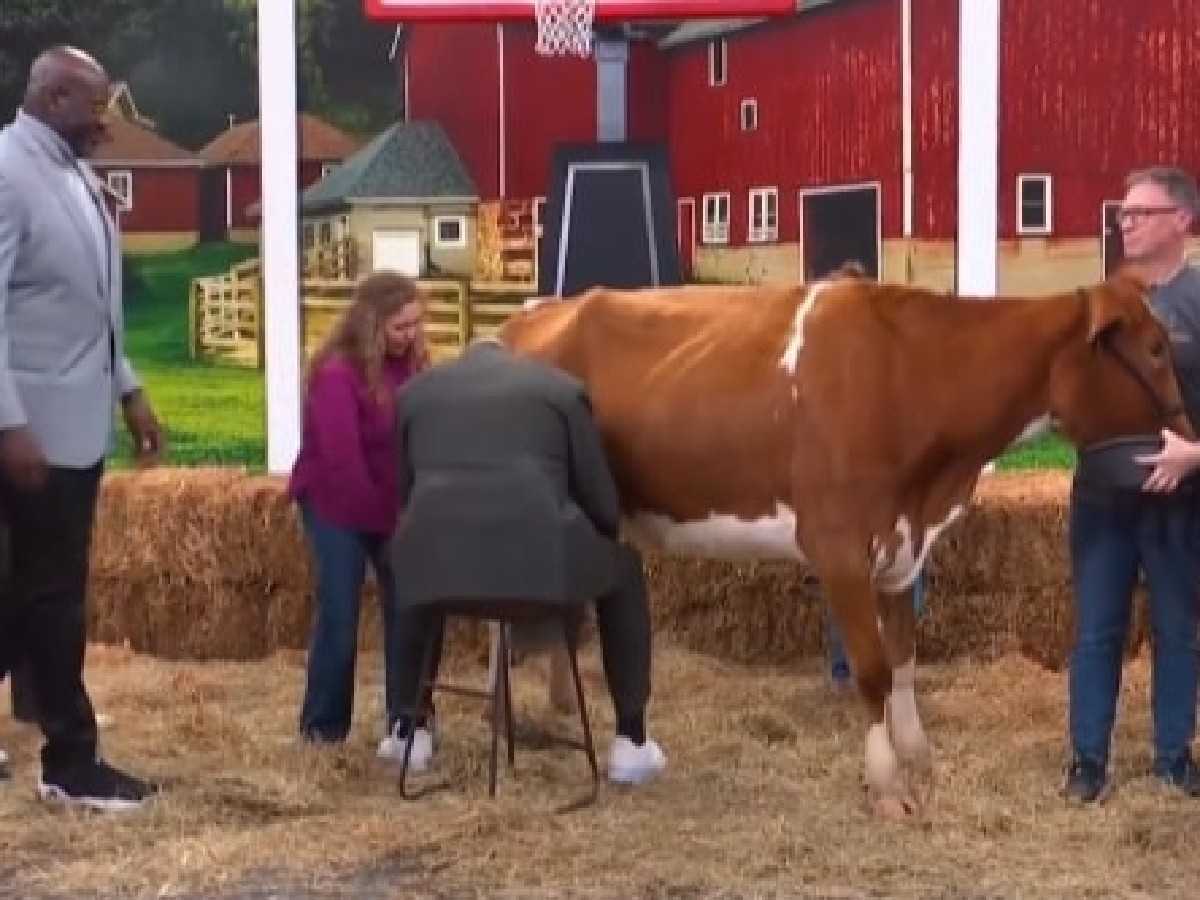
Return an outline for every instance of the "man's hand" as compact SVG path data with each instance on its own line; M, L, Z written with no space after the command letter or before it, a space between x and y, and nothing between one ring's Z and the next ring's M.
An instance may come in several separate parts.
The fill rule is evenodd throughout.
M1135 462L1155 467L1143 485L1143 490L1152 492L1163 493L1173 491L1183 479L1200 467L1200 443L1188 441L1169 429L1162 429L1163 447L1161 452L1136 456Z
M122 398L122 410L126 426L132 439L135 461L139 467L150 467L160 463L165 449L165 439L161 427L142 390L138 389Z
M48 464L40 446L29 427L22 426L12 429L0 431L0 470L17 489L25 491L38 491L45 485L48 475Z

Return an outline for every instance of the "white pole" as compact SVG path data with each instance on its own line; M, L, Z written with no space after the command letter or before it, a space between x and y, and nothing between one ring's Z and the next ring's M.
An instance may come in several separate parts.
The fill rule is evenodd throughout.
M297 215L298 195L296 8L294 0L258 0L259 106L261 141L262 220L261 241L265 343L267 470L277 475L291 468L300 445L300 381L299 299Z
M960 32L959 80L960 86L957 276L959 293L978 296L995 295L998 285L997 250L998 230L999 80L1000 0L959 0Z

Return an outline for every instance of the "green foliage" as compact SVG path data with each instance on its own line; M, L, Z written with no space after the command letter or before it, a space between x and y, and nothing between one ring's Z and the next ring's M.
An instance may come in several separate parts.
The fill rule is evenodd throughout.
M261 371L215 366L189 359L187 351L187 301L191 278L226 271L234 264L257 254L257 248L249 245L210 244L186 251L127 257L126 270L137 272L137 287L126 292L126 348L156 411L168 430L168 465L239 465L258 470L265 465L264 379ZM110 463L118 468L129 466L131 457L128 435L118 424L118 444Z
M997 468L1004 470L1054 469L1071 469L1075 467L1076 455L1074 447L1056 433L1050 433L1016 446L1005 452L997 461Z
M31 61L43 49L62 43L76 45L96 55L115 80L129 81L141 112L156 121L161 133L186 147L199 148L227 126L231 114L237 122L257 118L256 0L0 0L0 121L8 121L19 104ZM297 43L300 62L299 106L354 132L367 133L380 130L398 117L396 77L387 55L395 29L366 21L360 0L298 0Z

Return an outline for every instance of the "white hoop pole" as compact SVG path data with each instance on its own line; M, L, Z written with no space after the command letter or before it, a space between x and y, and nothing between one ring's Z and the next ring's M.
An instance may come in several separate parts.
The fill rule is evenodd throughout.
M960 90L958 191L957 292L968 296L991 296L997 293L999 97L999 64L1000 0L959 0L960 46L959 71Z
M268 472L279 475L289 471L300 448L300 412L299 271L297 229L297 186L298 156L296 75L295 0L274 0L258 3L258 30L262 200L261 253L265 340L265 392Z

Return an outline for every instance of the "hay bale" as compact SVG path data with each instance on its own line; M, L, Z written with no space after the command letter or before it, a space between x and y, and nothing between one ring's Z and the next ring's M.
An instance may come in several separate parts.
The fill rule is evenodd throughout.
M280 648L303 649L308 643L312 613L311 565L294 506L287 500L283 480L226 469L162 470L107 475L102 488L92 556L91 632L94 638L169 657L245 659L266 655ZM1066 473L1001 474L983 479L969 514L940 542L929 563L929 609L920 626L919 647L922 659L941 660L966 655L987 659L1016 648L1052 668L1063 665L1071 639L1072 601L1065 535L1065 508L1070 479ZM740 662L781 663L822 652L824 607L819 586L805 568L788 564L684 559L645 554L655 632L692 649ZM449 654L477 657L486 654L486 631L464 624L447 645ZM361 646L377 649L381 634L374 586L369 584L361 620ZM1145 637L1145 615L1138 609L1133 647Z

